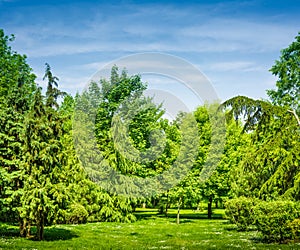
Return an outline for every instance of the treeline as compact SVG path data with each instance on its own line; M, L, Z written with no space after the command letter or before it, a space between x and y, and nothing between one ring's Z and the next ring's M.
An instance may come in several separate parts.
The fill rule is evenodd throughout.
M299 151L300 73L300 36L286 49L282 51L282 55L270 71L278 77L277 89L268 91L271 101L253 100L246 97L235 97L220 105L215 104L200 106L191 114L180 113L173 122L164 118L165 111L161 105L155 105L152 99L143 97L143 92L147 87L138 76L129 76L124 69L121 73L116 66L112 68L110 79L101 79L99 83L91 83L84 92L73 97L58 88L59 79L53 75L50 66L46 64L44 79L48 84L44 92L35 82L35 76L26 61L26 57L15 52L8 46L13 39L0 30L0 166L0 217L2 221L19 223L21 236L31 237L31 227L36 227L36 238L42 240L44 227L55 223L82 223L96 221L117 221L130 222L135 220L133 213L134 209L144 203L149 207L154 207L167 215L169 207L197 209L204 200L207 204L208 218L212 218L212 206L223 207L225 202L229 219L243 230L255 225L264 235L270 234L269 239L278 239L275 231L271 234L266 230L268 221L273 221L267 216L283 216L287 213L275 212L287 207L293 212L282 219L285 230L294 233L278 237L282 240L300 236L297 226L300 211L296 203L300 197ZM126 194L143 192L127 181L126 177L151 178L167 172L171 172L161 183L176 183L175 176L186 176L174 187L165 185L160 193L155 193L153 185L146 188L150 198L125 196ZM100 164L122 174L116 179L110 179L109 187L105 186L109 178L97 170ZM203 178L203 171L207 163L213 171ZM101 155L95 155L95 144ZM174 177L171 169L177 165ZM122 120L126 126L118 126Z

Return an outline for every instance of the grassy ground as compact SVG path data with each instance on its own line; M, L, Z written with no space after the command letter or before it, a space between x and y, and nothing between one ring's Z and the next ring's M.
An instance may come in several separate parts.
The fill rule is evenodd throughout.
M204 213L196 212L189 210L183 211L183 213L180 226L176 224L176 210L170 210L170 214L168 218L155 216L156 210L140 210L137 214L139 220L134 223L93 223L81 225L58 225L46 228L45 235L45 241L39 242L18 237L18 228L5 224L0 224L0 249L107 249L210 249L300 249L300 244L281 245L273 244L264 244L259 241L259 236L256 231L244 232L237 232L233 225L228 224L226 220L222 219L222 211L216 211L215 218L211 220L203 219L194 219L204 217Z

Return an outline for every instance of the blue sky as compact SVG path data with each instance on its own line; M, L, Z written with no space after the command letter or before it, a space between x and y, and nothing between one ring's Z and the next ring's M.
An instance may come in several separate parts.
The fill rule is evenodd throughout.
M255 98L266 98L266 89L274 88L276 79L268 71L280 54L280 50L288 46L300 30L300 1L264 1L260 0L248 1L114 1L71 1L67 0L57 1L34 1L0 0L0 28L4 29L7 34L15 34L16 40L12 46L17 52L28 55L28 61L37 75L39 84L45 86L41 79L43 74L45 61L50 64L54 72L60 79L60 85L62 89L74 94L82 89L93 74L105 64L120 57L143 52L162 52L181 57L194 65L209 78L216 90L219 97L224 100L237 95L245 95Z

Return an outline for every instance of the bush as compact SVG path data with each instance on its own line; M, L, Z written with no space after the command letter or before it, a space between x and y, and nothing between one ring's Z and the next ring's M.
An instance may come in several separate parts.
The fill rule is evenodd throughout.
M70 205L70 209L68 209L67 222L71 224L79 224L86 223L87 221L88 215L89 215L87 211L84 206L78 203L77 203Z
M299 234L299 220L294 220L300 217L300 206L296 202L288 201L272 201L270 202L261 202L255 206L254 211L255 219L256 217L255 223L257 227L258 231L262 233L264 240L271 242L285 242L286 240L293 239L295 235Z
M242 197L241 197L229 200L225 203L225 209L226 207L225 213L228 220L232 223L237 225L238 229L238 230L245 231L251 225L253 225L254 221L253 212L253 208L256 204L258 201L257 199Z
M288 226L291 230L293 239L300 239L300 219L294 219L293 221L288 224Z

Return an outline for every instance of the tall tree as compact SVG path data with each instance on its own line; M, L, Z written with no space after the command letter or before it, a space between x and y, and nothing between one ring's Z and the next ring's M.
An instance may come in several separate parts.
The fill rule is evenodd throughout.
M35 93L34 101L30 111L26 117L25 121L23 154L22 167L23 165L23 174L27 179L22 189L21 204L19 208L20 215L25 221L25 226L30 233L30 222L34 222L37 228L36 237L38 240L42 240L44 235L44 229L45 221L50 219L57 210L57 202L60 198L60 174L64 165L66 165L66 158L62 151L62 144L60 139L64 133L63 128L63 119L54 107L58 107L57 99L59 91L53 85L53 79L48 79L48 84L45 101L42 95L39 87ZM52 76L49 65L46 65L46 76Z
M78 155L82 156L81 161L90 166L90 171L101 184L103 176L108 176L107 181L116 181L119 183L112 183L110 193L120 193L118 192L132 193L132 189L136 185L124 180L126 176L146 177L153 176L169 168L176 159L176 155L178 152L178 145L172 142L174 138L173 131L167 120L162 117L164 113L161 106L154 105L151 98L142 97L142 92L147 88L141 80L140 76L128 76L125 70L120 75L116 66L112 68L110 80L100 80L101 88L95 83L91 83L87 92L85 92L78 98L76 116L79 119L75 123L75 137L81 146L76 148L80 151ZM109 174L103 175L99 175L99 164L105 165L107 172L121 171L122 175L117 178L110 178ZM96 145L92 145L93 137L96 137L97 149L101 152L97 155L91 156L95 146ZM83 133L89 129L81 129L89 127L96 127L89 135ZM81 151L88 146L89 150ZM161 142L165 136L165 144ZM139 187L135 191L141 192ZM130 177L131 181L137 180ZM120 187L120 182L125 185ZM84 138L89 138L84 142ZM164 129L164 133L160 132Z
M252 142L247 154L241 164L240 168L243 173L240 177L240 195L255 196L266 199L275 198L279 196L287 196L293 199L299 199L299 184L300 180L298 167L299 163L299 135L300 121L299 117L300 97L300 69L299 65L300 57L300 36L298 35L295 41L290 44L287 48L282 50L280 59L276 61L270 71L278 78L276 85L277 89L267 91L272 102L257 100L239 96L226 101L223 105L226 107L231 107L229 114L237 118L242 116L245 121L244 131L252 131Z
M61 194L65 197L59 205L60 210L58 211L57 222L64 223L70 223L76 220L80 222L91 221L111 221L130 222L135 220L135 218L132 214L132 208L128 199L108 194L105 190L101 189L96 183L91 180L85 170L81 165L76 153L73 140L74 134L73 126L72 126L75 104L77 102L76 106L83 106L87 103L85 99L94 95L97 91L97 87L94 86L89 94L82 97L77 96L75 100L70 96L65 96L64 100L59 109L60 114L64 117L64 124L65 132L61 139L63 147L63 154L67 156L67 162L60 176L60 182L64 186L61 191ZM74 208L81 208L81 211L87 211L87 217L79 220L80 214L77 215ZM88 153L89 149L84 146L83 150Z
M34 82L35 76L26 61L26 56L21 55L11 49L9 43L14 40L14 36L6 36L2 30L0 30L0 110L1 114L0 125L0 214L2 220L18 220L18 215L16 208L19 204L20 194L19 190L23 185L23 181L22 172L20 168L20 161L22 154L22 148L23 142L21 135L24 128L24 119L26 114L29 110L32 100L32 93L36 87Z

